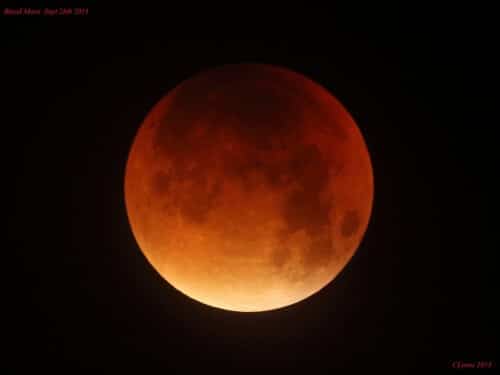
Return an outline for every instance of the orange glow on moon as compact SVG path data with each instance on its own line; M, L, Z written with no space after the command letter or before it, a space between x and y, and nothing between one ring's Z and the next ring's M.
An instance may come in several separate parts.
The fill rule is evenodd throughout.
M246 312L276 309L298 302L314 294L334 279L351 258L361 242L369 221L373 199L373 172L368 151L359 129L345 108L325 89L302 75L279 67L257 64L234 64L203 72L183 82L159 101L147 116L138 131L131 148L125 172L125 203L132 231L143 253L159 274L175 288L193 299L218 308Z

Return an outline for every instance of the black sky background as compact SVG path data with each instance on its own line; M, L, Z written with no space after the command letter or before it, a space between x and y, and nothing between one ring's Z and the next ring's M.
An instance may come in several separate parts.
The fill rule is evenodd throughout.
M489 143L493 138L493 122L487 112L493 102L489 78L491 41L482 34L448 28L428 33L396 31L386 34L329 32L321 36L283 39L269 37L258 40L175 40L173 33L98 32L80 20L69 27L58 22L10 21L2 38L2 132L5 196L9 246L3 251L14 258L2 262L6 271L7 351L1 367L18 372L39 369L62 371L81 369L147 373L234 372L241 369L278 368L313 374L339 369L404 373L411 369L447 369L452 360L493 360L496 341L493 272L495 251L485 187L494 170ZM371 155L376 179L372 220L358 252L333 283L305 301L276 311L254 314L233 313L205 306L182 295L164 281L149 265L135 242L126 217L123 195L123 177L128 151L139 125L152 106L169 90L199 71L225 63L257 62L281 65L306 75L331 91L346 107L361 128Z

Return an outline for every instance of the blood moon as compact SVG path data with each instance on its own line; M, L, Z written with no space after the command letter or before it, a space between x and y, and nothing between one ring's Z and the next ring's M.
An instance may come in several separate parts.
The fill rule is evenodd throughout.
M158 102L144 120L133 142L126 167L124 188L127 213L134 236L147 259L160 275L174 287L193 299L218 308L243 312L271 310L293 304L312 295L334 279L356 251L368 225L373 199L373 177L370 157L361 133L346 109L326 90L306 77L281 67L259 64L233 64L205 71L183 82Z

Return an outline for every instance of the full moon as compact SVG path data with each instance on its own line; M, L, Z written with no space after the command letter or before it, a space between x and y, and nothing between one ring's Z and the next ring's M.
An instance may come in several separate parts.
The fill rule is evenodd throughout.
M155 270L178 291L204 304L231 311L250 312L271 310L294 304L311 296L330 283L347 264L359 246L369 223L374 193L373 173L369 153L362 135L354 120L341 103L324 88L303 75L281 67L261 64L232 64L204 71L179 84L153 107L139 128L131 147L125 171L124 189L126 210L133 234L144 255Z

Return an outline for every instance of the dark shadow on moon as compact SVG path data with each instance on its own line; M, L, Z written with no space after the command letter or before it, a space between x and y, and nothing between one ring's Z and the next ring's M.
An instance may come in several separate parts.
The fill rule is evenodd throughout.
M293 77L267 68L258 69L254 67L234 66L196 77L183 83L172 94L171 101L155 131L153 146L157 153L172 160L173 170L171 177L177 181L187 182L190 187L189 195L177 192L182 199L175 203L183 216L192 223L203 224L221 193L220 183L215 185L208 183L207 159L214 158L222 161L217 174L238 181L244 191L253 191L262 180L269 189L280 191L293 184L295 188L285 197L281 215L287 227L278 234L280 244L271 257L274 265L279 268L283 267L291 255L286 245L287 240L298 231L304 231L311 240L311 247L301 250L306 269L313 269L329 262L335 254L331 230L330 213L333 208L333 196L328 202L319 198L327 188L330 177L329 165L316 145L302 143L301 128L312 121L316 124L328 124L335 137L346 138L341 126L332 122L332 117L314 95ZM248 146L250 151L243 161L227 159L220 147L224 134ZM360 225L356 211L351 211L343 218L342 235L347 236L353 235ZM168 191L170 178L159 172L152 182L156 191ZM271 160L275 152L286 153L288 161ZM195 161L196 167L188 168Z
M205 74L196 76L178 86L171 94L171 101L159 120L153 146L169 154L181 155L191 148L189 133L194 124L203 123L209 136L195 140L202 146L213 140L212 136L223 128L229 128L258 149L268 149L272 147L268 141L281 134L289 135L302 126L309 123L319 124L333 136L339 139L346 139L345 130L332 118L332 114L326 111L323 103L318 100L318 94L305 89L304 82L287 72L264 66L242 64L215 69Z

